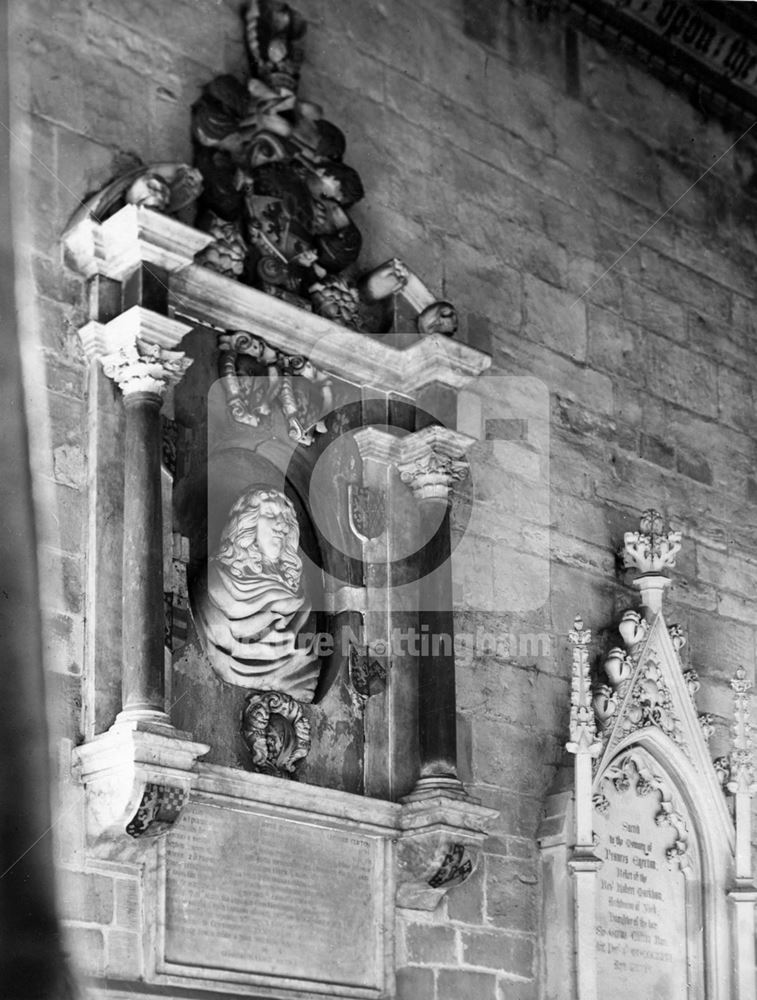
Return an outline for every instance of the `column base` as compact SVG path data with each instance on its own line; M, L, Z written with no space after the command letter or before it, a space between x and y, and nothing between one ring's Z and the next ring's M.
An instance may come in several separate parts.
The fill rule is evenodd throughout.
M119 712L110 730L149 732L168 737L181 740L191 740L191 733L179 730L173 726L167 713L159 710L138 708L128 708Z
M436 775L420 777L410 794L400 800L404 803L426 800L430 797L438 797L440 794L448 798L467 800L469 797L460 779L455 776Z

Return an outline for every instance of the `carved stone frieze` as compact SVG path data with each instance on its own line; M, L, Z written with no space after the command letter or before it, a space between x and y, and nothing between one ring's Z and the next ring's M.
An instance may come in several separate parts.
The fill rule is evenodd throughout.
M279 692L265 692L255 691L248 696L243 714L242 731L244 739L252 754L253 768L257 772L287 777L293 772L298 761L306 758L311 746L310 724L302 705L293 698Z

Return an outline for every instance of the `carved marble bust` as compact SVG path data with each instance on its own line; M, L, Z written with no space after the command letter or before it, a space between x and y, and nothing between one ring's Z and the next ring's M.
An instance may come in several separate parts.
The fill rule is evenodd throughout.
M217 550L209 560L207 577L194 596L194 614L198 630L213 668L222 679L234 685L261 690L282 692L302 702L311 702L319 671L319 661L313 650L312 642L298 645L297 638L310 613L310 607L302 588L302 561L298 554L299 528L293 504L283 493L272 489L255 487L244 492L232 506Z

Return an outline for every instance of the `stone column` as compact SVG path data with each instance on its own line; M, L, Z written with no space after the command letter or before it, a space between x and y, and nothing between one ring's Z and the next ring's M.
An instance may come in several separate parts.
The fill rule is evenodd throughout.
M469 469L463 455L474 439L442 427L432 426L402 439L397 467L403 482L410 486L419 506L422 547L418 554L419 592L419 622L418 652L420 778L412 794L418 795L438 790L453 796L465 796L457 774L455 669L452 583L450 559L450 491L453 483L464 479Z
M161 451L160 409L166 388L179 380L191 362L181 353L167 350L135 337L133 344L101 358L105 373L117 383L122 391L126 413L124 483L123 618L122 709L118 720L169 724L164 701L164 629L161 482L160 473Z

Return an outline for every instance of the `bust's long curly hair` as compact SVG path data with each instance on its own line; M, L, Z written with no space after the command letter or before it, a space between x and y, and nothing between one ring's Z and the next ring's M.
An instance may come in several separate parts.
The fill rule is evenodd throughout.
M256 488L245 491L236 501L229 513L214 560L222 564L231 576L239 580L248 580L262 574L264 559L257 542L257 527L262 503L268 501L275 502L281 508L287 523L287 532L280 557L273 568L293 592L298 591L302 574L302 561L298 554L299 528L293 503L282 493L276 490Z

